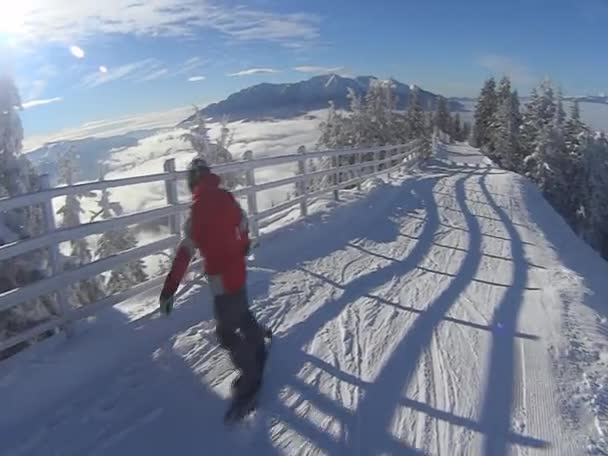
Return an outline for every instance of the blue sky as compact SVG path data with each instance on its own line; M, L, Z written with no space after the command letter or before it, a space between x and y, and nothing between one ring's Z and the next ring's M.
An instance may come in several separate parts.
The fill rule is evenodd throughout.
M14 75L27 108L22 114L27 135L45 134L96 120L218 100L239 89L264 81L277 82L296 81L329 71L355 75L366 74L399 79L450 96L470 96L476 94L484 78L491 74L509 74L523 94L546 75L559 83L567 94L608 93L608 60L604 57L608 40L608 0L470 0L465 2L428 0L420 1L398 0L365 1L351 0L309 0L300 3L281 0L258 0L238 2L230 0L79 0L21 0L4 5L0 25L2 67Z

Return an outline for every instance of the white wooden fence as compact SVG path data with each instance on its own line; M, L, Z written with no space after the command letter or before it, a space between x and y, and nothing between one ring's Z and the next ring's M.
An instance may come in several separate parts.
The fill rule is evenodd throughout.
M0 212L35 205L43 205L47 232L40 236L0 246L0 261L8 261L20 255L40 249L49 249L50 277L0 294L0 313L40 296L56 295L58 304L58 314L46 321L21 333L0 341L0 352L51 330L62 329L69 333L70 324L75 321L93 315L103 308L115 304L162 283L165 277L156 277L120 293L112 295L78 309L69 308L65 295L68 285L96 276L129 261L143 258L176 247L179 240L182 213L189 208L189 203L178 202L177 182L186 177L186 171L176 171L174 159L165 161L163 173L49 188L48 178L43 179L45 189L38 192L0 200ZM416 140L406 144L373 148L306 153L305 147L300 147L297 154L254 159L250 151L244 154L244 160L212 167L218 175L229 173L244 173L247 186L234 191L235 196L246 197L252 237L257 239L261 221L299 205L302 217L307 215L309 201L323 194L333 192L336 198L340 189L353 186L370 177L410 166L424 154L422 141ZM71 228L57 228L52 203L54 198L159 181L164 181L167 206L84 224ZM131 225L151 222L169 218L170 235L163 239L111 256L94 261L77 269L64 271L60 263L59 244ZM257 211L257 192L295 183L298 190L295 198L265 210ZM294 177L256 184L255 169L286 164L298 166ZM307 166L308 160L329 158L334 164L348 158L348 165L308 173ZM309 191L309 181L328 176L331 184L319 190ZM361 157L373 155L373 160L363 161Z

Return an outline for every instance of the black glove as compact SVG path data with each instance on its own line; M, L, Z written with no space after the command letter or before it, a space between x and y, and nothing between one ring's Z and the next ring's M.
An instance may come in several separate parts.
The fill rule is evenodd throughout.
M244 252L244 256L247 257L250 255L251 249L251 243L252 242L248 241L245 247Z
M169 315L173 309L174 301L174 296L172 295L165 295L161 294L160 299L160 312L165 315Z

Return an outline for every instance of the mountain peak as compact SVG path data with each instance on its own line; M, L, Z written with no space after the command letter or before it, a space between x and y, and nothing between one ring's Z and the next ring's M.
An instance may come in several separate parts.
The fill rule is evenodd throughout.
M349 104L348 94L350 89L360 96L364 96L371 84L386 82L391 82L398 100L398 109L403 109L408 105L412 88L394 79L382 80L373 75L348 77L333 73L315 76L309 79L293 83L277 84L263 83L249 87L233 94L224 100L217 103L210 104L200 111L207 117L218 119L226 115L231 120L248 120L268 118L288 118L298 116L314 110L326 109L331 101L339 109L348 108ZM420 89L420 100L425 110L434 109L438 95ZM462 105L454 101L451 105L452 110L462 110ZM194 116L185 120L190 122Z

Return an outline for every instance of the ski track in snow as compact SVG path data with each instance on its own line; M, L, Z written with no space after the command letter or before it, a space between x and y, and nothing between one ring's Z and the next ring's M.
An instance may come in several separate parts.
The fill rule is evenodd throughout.
M0 418L0 455L164 455L168 454L353 455L470 455L602 454L608 429L608 391L604 367L608 361L606 319L584 304L584 288L598 284L597 278L587 284L576 265L564 266L556 253L555 236L541 226L554 216L542 205L543 219L532 213L529 185L521 178L490 166L475 150L462 146L441 146L436 159L411 172L383 182L375 179L364 192L343 192L343 201L265 235L250 270L250 296L255 313L275 334L259 410L240 429L226 429L221 422L234 373L226 355L215 342L208 295L204 285L193 283L183 286L174 315L169 319L142 315L142 306L156 306L156 290L111 309L78 331L72 341L44 349L38 347L0 366L0 394L6 411Z

